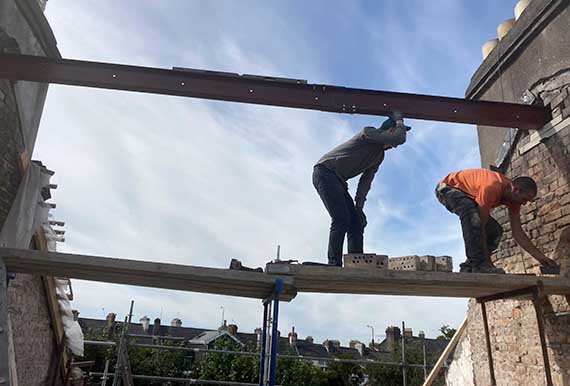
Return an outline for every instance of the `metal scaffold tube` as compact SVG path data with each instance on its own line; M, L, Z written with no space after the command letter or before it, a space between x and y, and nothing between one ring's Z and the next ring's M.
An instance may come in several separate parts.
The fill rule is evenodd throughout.
M10 358L8 340L8 316L7 293L8 279L4 262L0 257L0 385L5 386L11 386L10 363Z

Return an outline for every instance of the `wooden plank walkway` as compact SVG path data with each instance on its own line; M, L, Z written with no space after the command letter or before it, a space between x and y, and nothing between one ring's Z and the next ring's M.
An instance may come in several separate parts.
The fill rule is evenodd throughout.
M25 250L0 248L0 258L4 260L7 271L12 272L56 276L95 281L177 290L263 299L271 294L274 286L275 276L254 272L249 272L225 269L200 267L167 263L151 262L117 258ZM296 292L292 285L293 278L283 277L283 284L282 301L289 301L295 297Z
M450 297L481 297L528 287L536 286L538 281L542 282L545 294L570 294L570 280L566 278L549 276L490 274L482 274L443 272L377 270L368 270L352 268L344 268L294 265L288 264L268 264L266 269L270 274L289 275L294 278L294 286L298 292L391 295Z
M421 296L452 297L480 297L535 286L541 281L546 294L570 295L570 280L562 277L550 276L479 274L466 274L443 272L425 272L357 269L279 264L267 264L266 273L250 272L116 258L0 248L0 258L4 260L8 271L35 274L66 277L87 280L150 287L263 299L271 294L276 277L283 278L282 301L291 301L298 292Z

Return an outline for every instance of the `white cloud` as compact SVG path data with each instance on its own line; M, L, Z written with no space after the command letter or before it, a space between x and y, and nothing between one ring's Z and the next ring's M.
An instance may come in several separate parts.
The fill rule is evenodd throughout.
M61 246L62 251L225 268L233 256L252 266L261 266L274 257L277 244L282 246L282 258L324 261L330 221L311 183L312 165L324 152L352 135L367 118L316 112L51 85L35 155L57 173L57 216L67 222L67 243ZM424 46L413 56L400 49L421 28L426 35L422 44L431 44L440 37L424 23L409 32L387 14L388 24L377 30L359 6L337 4L352 20L336 15L331 26L325 18L313 20L310 7L306 15L295 6L250 4L248 9L226 1L223 7L205 2L197 7L184 3L64 1L49 3L47 14L65 57L167 67L178 66L278 76L303 77L317 82L365 83L372 89L382 83L399 90L428 90L435 85L422 66L427 61ZM433 198L434 184L450 170L477 164L476 138L472 127L417 121L406 145L388 152L369 197L366 208L370 223L366 236L366 249L393 254L427 253L453 254L457 265L463 253L458 221ZM312 335L319 341L329 338L368 340L367 324L373 324L380 335L388 324L400 324L401 320L433 337L442 324L458 325L464 315L465 301L448 299L301 294L292 303L282 304L281 331L286 332L294 324L301 335ZM226 318L238 322L241 331L251 331L262 323L260 301L201 294L74 281L77 306L85 317L101 317L104 312L127 313L130 299L135 299L135 316L163 317L163 322L179 316L186 325L215 328L221 320L220 306L225 306ZM344 67L343 46L359 55L354 68L375 76L365 80L355 69ZM390 66L380 54L395 54L402 65ZM329 36L319 30L341 30L346 36ZM450 39L447 50L455 49L460 39ZM399 30L400 42L393 38Z

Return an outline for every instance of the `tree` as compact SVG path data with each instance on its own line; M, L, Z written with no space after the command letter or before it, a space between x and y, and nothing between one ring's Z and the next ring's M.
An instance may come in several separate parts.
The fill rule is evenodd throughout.
M402 367L390 365L367 365L365 370L368 374L371 386L402 386L403 382ZM409 364L418 364L423 365L423 345L420 339L406 340L406 362ZM406 382L407 386L421 386L424 381L424 370L420 367L407 367L406 372ZM386 360L390 362L396 362L401 363L402 357L401 346L397 346ZM440 375L434 383L433 386L444 386L444 376ZM426 357L426 363L433 363L438 359L432 355Z
M453 328L452 328L448 325L444 325L438 330L442 333L436 338L438 339L451 340L452 338L455 334L457 330Z

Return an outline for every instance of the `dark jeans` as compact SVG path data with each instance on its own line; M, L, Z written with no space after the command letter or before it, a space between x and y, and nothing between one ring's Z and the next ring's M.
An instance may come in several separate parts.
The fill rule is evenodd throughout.
M486 263L482 246L481 233L481 222L478 204L464 193L460 190L446 186L442 189L436 189L436 195L439 201L451 212L460 217L467 261L460 266L464 267L478 267ZM497 248L502 237L503 229L499 223L493 218L489 217L485 230L489 255L491 255Z
M361 223L360 218L357 214L354 202L348 191L346 184L332 171L321 165L314 166L313 177L313 184L331 217L331 222L328 249L328 263L332 265L342 266L342 254L345 235L348 234L348 253L363 253L363 235L364 229Z

